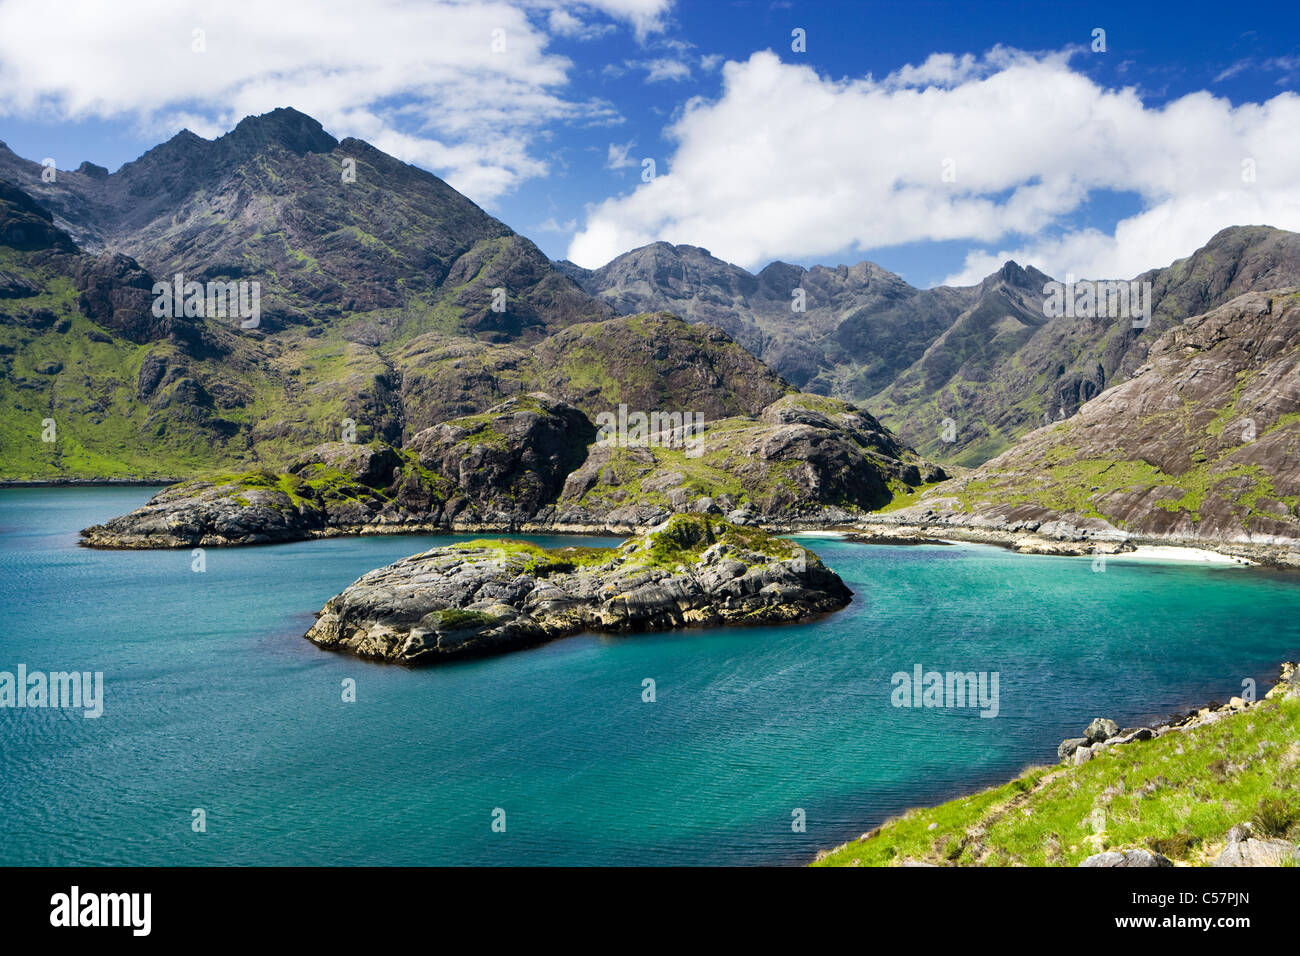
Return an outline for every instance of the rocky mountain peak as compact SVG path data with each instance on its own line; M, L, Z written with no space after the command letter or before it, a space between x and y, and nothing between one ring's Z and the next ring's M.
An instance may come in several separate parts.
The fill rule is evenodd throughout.
M337 140L325 131L317 120L291 107L282 107L260 115L246 117L239 122L231 132L220 138L216 142L238 147L242 150L258 151L272 145L278 146L300 155L311 152L324 153L330 152L339 145Z

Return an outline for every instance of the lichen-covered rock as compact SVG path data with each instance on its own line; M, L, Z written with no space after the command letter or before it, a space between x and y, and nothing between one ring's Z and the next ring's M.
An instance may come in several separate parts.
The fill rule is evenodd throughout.
M1161 854L1142 849L1128 849L1120 851L1109 851L1090 856L1078 865L1082 867L1138 867L1142 868L1165 867L1173 867L1173 862Z
M1090 745L1114 737L1119 731L1119 726L1115 721L1105 718L1095 718L1084 731L1084 735Z
M852 593L817 557L792 542L706 516L678 514L654 530L613 549L568 548L549 551L522 541L486 540L434 549L367 573L327 603L306 636L321 647L351 652L368 659L411 664L499 653L537 644L582 630L629 632L730 624L754 624L792 621L839 609L849 603Z

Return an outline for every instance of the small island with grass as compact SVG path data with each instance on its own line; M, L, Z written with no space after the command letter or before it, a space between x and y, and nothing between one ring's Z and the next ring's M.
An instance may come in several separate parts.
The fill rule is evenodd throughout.
M419 664L512 651L582 631L631 632L707 626L792 622L839 609L849 604L853 593L818 557L791 541L707 515L676 515L657 527L614 548L570 547L550 550L521 540L485 539L432 549L367 573L326 604L306 637L320 646L384 662Z

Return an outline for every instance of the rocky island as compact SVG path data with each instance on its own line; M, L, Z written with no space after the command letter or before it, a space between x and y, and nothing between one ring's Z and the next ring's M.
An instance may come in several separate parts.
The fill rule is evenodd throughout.
M616 548L569 548L548 550L524 541L482 540L429 550L367 573L327 603L306 636L319 646L385 662L420 664L507 652L585 630L629 632L704 626L790 622L842 608L849 603L853 592L814 555L792 542L704 515L677 515L646 534L633 538Z

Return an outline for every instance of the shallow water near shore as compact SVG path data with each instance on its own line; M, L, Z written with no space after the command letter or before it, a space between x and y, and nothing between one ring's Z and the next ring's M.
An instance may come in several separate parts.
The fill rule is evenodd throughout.
M105 713L96 720L71 711L0 708L0 864L799 864L908 807L938 801L1004 780L1029 764L1055 762L1055 745L1099 715L1132 726L1240 693L1245 678L1267 689L1281 660L1300 657L1300 575L1236 567L1111 560L1099 574L1088 558L1035 557L981 545L890 547L809 536L805 540L857 593L847 610L805 624L623 636L583 635L506 656L419 670L380 665L322 651L301 637L325 601L367 570L435 545L480 535L345 538L239 549L207 549L205 573L192 572L190 551L112 552L77 548L77 530L144 504L150 488L35 488L0 490L0 671L103 671ZM978 708L894 708L891 676L923 670L998 673L998 717L982 719ZM617 540L526 536L544 544ZM207 833L192 832L195 808L206 811ZM356 680L356 703L341 700L346 678ZM646 678L655 680L656 702L641 700ZM505 810L506 832L491 829L495 809ZM805 833L791 827L796 809L806 816Z

